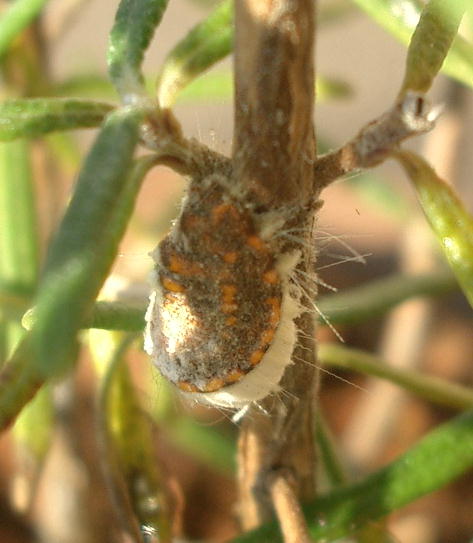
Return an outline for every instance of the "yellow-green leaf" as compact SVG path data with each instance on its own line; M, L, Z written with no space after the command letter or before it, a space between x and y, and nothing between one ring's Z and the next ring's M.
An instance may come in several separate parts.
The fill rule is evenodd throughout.
M404 95L407 91L424 92L429 90L435 77L439 71L458 31L460 23L466 8L466 0L430 0L423 10L418 24L411 39L407 55L405 76L400 95Z
M399 151L396 156L408 174L416 189L420 203L450 265L471 305L473 306L473 216L469 214L456 194L435 172L424 159L413 153L406 151Z

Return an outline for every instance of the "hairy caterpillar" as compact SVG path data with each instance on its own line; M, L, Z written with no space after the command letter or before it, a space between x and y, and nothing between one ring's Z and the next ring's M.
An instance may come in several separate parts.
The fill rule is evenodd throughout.
M286 221L281 211L256 212L253 205L242 196L239 190L230 185L228 176L215 173L191 181L178 218L167 236L151 254L156 263L154 289L147 315L145 346L161 373L188 397L206 403L229 408L241 408L279 390L278 384L291 358L297 335L295 320L301 313L300 290L293 285L294 271L301 257L301 249L281 250L281 238L277 234Z

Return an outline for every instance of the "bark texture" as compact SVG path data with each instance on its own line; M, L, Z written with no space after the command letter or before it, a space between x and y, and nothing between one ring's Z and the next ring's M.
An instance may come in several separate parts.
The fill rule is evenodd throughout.
M299 210L285 225L302 231L304 252L299 269L310 277L314 266L314 252L312 248L312 227L318 194L314 177L315 141L312 119L314 96L314 69L313 65L315 4L313 0L237 0L236 5L235 79L236 87L234 157L235 181L244 186L258 205L264 210L292 208ZM305 312L297 322L299 334L292 365L288 367L281 383L283 394L267 398L260 406L252 407L243 421L239 441L239 484L240 492L239 511L242 528L246 530L255 527L273 514L275 497L269 490L271 478L277 473L290 473L296 497L305 501L315 494L314 408L318 374L315 367L314 326L312 315Z

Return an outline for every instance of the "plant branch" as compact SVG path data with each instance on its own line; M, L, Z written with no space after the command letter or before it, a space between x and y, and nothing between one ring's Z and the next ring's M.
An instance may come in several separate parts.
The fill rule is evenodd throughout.
M314 25L314 0L280 1L242 0L236 3L235 83L236 87L234 148L233 153L235 181L259 209L274 210L291 208L299 211L292 214L290 226L307 230L309 243L318 191L314 184L313 167L315 148L312 120L314 79L313 60ZM243 529L253 528L272 515L271 495L268 486L268 474L283 467L294 475L295 493L299 499L309 499L315 491L314 407L318 373L315 367L314 344L314 322L311 314L305 313L295 322L300 335L292 358L302 361L288 366L280 384L283 393L280 397L272 396L261 402L260 408L251 406L241 428L238 453L240 502L238 506ZM306 273L312 273L315 257L308 248L301 258L300 267Z
M303 508L311 536L316 541L335 541L342 537L353 534L367 523L377 520L452 481L473 466L473 411L469 411L432 431L413 447L390 464L358 483L343 487L325 496L317 498ZM252 543L269 542L276 543L281 541L278 528L274 522L234 539L231 543Z
M227 172L230 176L232 164L231 159L209 148L204 144L193 138L188 139L183 135L181 125L169 109L156 109L149 113L141 130L141 141L144 146L155 153L157 161L161 164L169 167L182 175L194 176L199 175L203 177L218 170Z
M284 538L284 543L310 543L311 541L302 509L296 495L292 478L290 473L285 470L280 470L275 473L270 475L268 484L272 500Z
M236 179L254 193L256 199L262 204L278 206L290 202L311 202L314 196L314 188L310 171L315 152L312 121L314 80L313 59L314 25L314 2L304 0L296 3L285 0L280 2L246 0L236 3L235 91L236 89L234 152Z
M341 176L366 168L376 166L390 156L401 142L409 138L426 132L432 129L439 112L438 109L430 107L422 94L407 92L403 99L382 115L368 124L350 141L341 148L337 150L322 156L316 162L314 168L317 181L321 186L326 186Z

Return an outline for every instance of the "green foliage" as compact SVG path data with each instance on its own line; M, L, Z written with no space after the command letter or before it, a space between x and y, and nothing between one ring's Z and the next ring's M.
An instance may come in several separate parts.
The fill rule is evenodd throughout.
M473 412L469 411L434 430L408 451L386 467L372 474L357 484L343 487L317 499L304 508L311 536L316 540L331 541L354 534L369 521L375 520L440 487L463 473L473 465ZM234 539L232 543L275 543L281 541L277 526L273 523Z
M462 18L467 6L467 0L456 0L452 2L448 0L430 0L421 13L420 18L410 42L407 56L405 77L401 92L410 91L425 92L429 90L435 77L440 69L456 35Z
M18 296L24 300L20 305L27 304L34 293L37 282L39 253L33 177L30 159L30 146L25 140L9 143L0 143L0 283L0 287L5 293ZM16 311L9 311L6 304L4 314L0 319L0 327L3 332L0 336L0 366L12 353L23 333L21 328L19 316Z
M110 36L108 59L110 77L125 103L133 102L139 96L146 94L143 87L144 79L141 70L141 64L146 50L153 36L155 29L160 22L167 5L167 0L121 0Z
M5 101L0 104L0 141L7 141L22 137L27 138L34 138L54 131L96 127L102 123L106 115L114 109L112 105L99 102L74 99L41 98L33 99L14 99Z
M427 218L435 234L450 265L471 305L473 306L473 217L464 207L461 201L449 186L437 176L433 169L420 157L407 151L402 151L396 155L408 174L416 189L418 197Z
M357 350L331 344L320 344L318 354L319 360L324 366L347 369L388 380L425 399L452 409L464 410L473 408L473 389L448 382L442 379L422 374L413 370L404 370L390 366L373 355Z
M162 108L170 107L174 102L178 93L182 88L215 63L228 55L232 49L233 33L233 6L231 0L224 0L207 18L191 30L186 37L175 46L166 58L162 67L158 81L157 90L158 101Z
M445 0L431 1L427 4L424 20L415 39L419 36L425 37L427 31L433 31L432 35L428 36L429 41L443 44L440 48L435 47L431 49L422 47L420 40L416 42L416 51L411 53L411 59L424 60L421 64L424 70L434 70L437 65L437 59L447 51L453 29L460 13L465 4L464 0L455 1ZM407 45L418 22L422 9L422 3L416 0L358 0L352 0L375 21L402 43ZM450 50L443 69L445 73L468 85L473 87L473 47L461 37L457 36ZM421 51L417 51L417 47L423 48L423 58ZM449 14L442 21L442 14ZM424 83L424 90L428 90Z
M25 406L30 402L44 382L38 375L32 363L31 337L27 333L22 339L6 364L2 369L0 376L0 429L4 430L11 425L22 411Z
M138 140L139 125L143 117L143 112L135 109L124 109L110 114L89 154L79 175L73 197L47 255L43 277L38 293L36 312L37 320L33 330L34 358L39 374L45 377L61 374L73 362L76 352L76 335L91 309L98 292L108 273L118 250L118 245L129 218L141 179L136 180L132 167L133 154Z
M134 512L141 526L145 526L159 533L161 541L171 541L171 524L169 512L166 507L163 492L163 476L154 455L153 430L151 420L142 409L139 401L138 394L124 360L124 355L134 337L124 337L117 334L107 339L116 346L110 350L111 358L107 361L100 394L102 452L106 457L113 475L113 482L116 486L115 491L120 492L121 486L125 485ZM93 337L92 352L97 357L99 366L103 366L104 362L99 338ZM148 503L154 503L155 507L149 507Z
M17 36L39 15L48 0L16 0L11 3L3 14L0 20L0 60L10 47Z
M2 362L11 356L0 371L0 428L6 428L21 412L15 438L39 457L47 453L52 423L52 403L49 388L27 410L23 409L40 387L65 373L74 364L83 327L107 329L113 340L105 358L107 367L96 373L102 384L102 413L110 461L124 477L129 496L134 493L137 473L154 496L162 491L161 475L154 464L151 422L142 412L137 393L123 359L130 342L110 333L111 329L141 332L144 322L144 303L136 308L119 302L96 302L96 297L110 271L145 175L161 159L156 152L136 159L136 150L158 117L177 100L228 98L233 94L230 76L220 73L196 78L230 53L233 46L233 3L225 0L173 47L160 69L156 91L159 108L147 91L148 85L141 69L143 58L167 5L167 0L121 0L111 34L108 57L110 78L126 107L71 97L72 92L93 97L110 94L111 84L94 76L50 85L65 98L21 98L0 103L0 141L0 168L0 303L0 349ZM330 540L349 535L365 525L446 484L473 465L473 414L467 413L438 428L393 463L356 484L340 488L306 506L309 529L314 538ZM445 72L473 87L473 50L471 44L456 35L467 1L432 0L424 5L416 0L403 0L403 11L398 0L353 0L372 18L409 47L400 98L408 91L427 92L445 60ZM38 286L38 240L30 140L53 132L101 126L100 131L81 168L68 207L48 249L42 276ZM473 304L473 220L452 191L421 158L401 150L396 154L413 182L426 215L463 290ZM319 306L333 323L353 323L378 317L410 297L441 294L457 288L453 276L442 271L417 277L388 277L350 291L321 298ZM468 389L415 373L393 370L369 355L344 348L321 345L321 362L381 377L434 402L459 410L471 407L473 393ZM226 473L233 471L234 444L213 430L194 423L187 416L172 414L168 405L154 416L173 441L191 455ZM17 0L9 5L0 19L0 58L12 53L22 32L40 13L45 0ZM317 81L319 97L346 97L351 89L345 84L321 78ZM267 525L234 541L278 541L277 526ZM135 513L142 524L151 524L165 535L169 518L146 517L135 495ZM76 157L64 134L48 141L57 154ZM23 319L27 334L19 326L18 313L36 294L36 305ZM337 3L337 14L352 12L346 1ZM333 464L334 480L343 481L342 472ZM96 338L91 350L103 362ZM24 96L23 88L14 89L13 96Z

